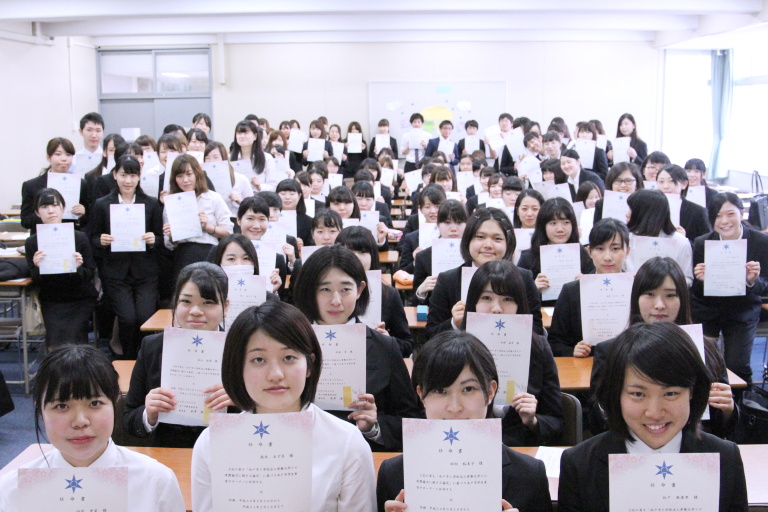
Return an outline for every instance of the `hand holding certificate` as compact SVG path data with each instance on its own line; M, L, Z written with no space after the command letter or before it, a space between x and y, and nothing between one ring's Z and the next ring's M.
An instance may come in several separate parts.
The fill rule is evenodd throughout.
M746 296L747 239L738 240L705 240L705 251L704 295L724 297L731 296Z
M43 257L34 259L40 270L41 275L69 273L77 273L78 262L76 255L74 228L74 223L61 223L59 224L41 224L37 226L38 253L43 253ZM82 255L79 260L82 264Z
M314 325L315 334L322 348L323 359L321 376L318 384L315 405L326 410L352 410L349 405L357 399L359 395L365 393L366 385L366 326L362 323L339 325Z
M110 245L112 252L142 252L146 251L146 243L142 238L145 233L145 204L110 204L110 232L114 239Z
M575 280L581 272L581 246L577 243L543 245L540 247L541 265L541 274L545 275L549 283L549 287L542 289L542 300L557 300L564 284L571 281Z
M200 221L197 203L197 199L194 191L189 191L166 195L165 200L165 208L171 231L171 237L174 242L200 236L204 233Z

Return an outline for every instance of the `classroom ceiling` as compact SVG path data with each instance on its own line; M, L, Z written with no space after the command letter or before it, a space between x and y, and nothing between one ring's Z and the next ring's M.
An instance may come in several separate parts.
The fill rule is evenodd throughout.
M93 0L0 0L0 22L5 27L34 27L34 35L48 37L89 36L97 46L131 46L172 44L251 43L475 41L643 41L658 47L668 47L768 22L768 0L476 0L472 1L442 0L388 0L379 2L354 0L219 0L212 1L176 0L151 1Z

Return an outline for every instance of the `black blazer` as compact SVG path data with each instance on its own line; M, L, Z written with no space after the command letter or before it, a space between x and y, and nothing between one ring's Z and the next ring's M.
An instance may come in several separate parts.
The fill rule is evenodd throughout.
M22 227L29 229L31 234L35 233L36 224L41 224L42 220L37 215L34 206L34 197L37 192L47 187L47 177L49 170L41 175L26 181L22 185L22 201L20 213L21 223ZM89 206L91 202L89 186L84 179L81 179L80 190L80 204L86 208L86 213L77 220L64 219L64 222L75 222L77 230L87 225L90 213ZM73 179L80 176L76 174L71 174ZM71 210L72 205L67 205L66 208Z
M432 276L432 261L431 263L432 246L417 253L414 259L414 271L413 290L416 291L421 284L429 277ZM426 301L428 304L431 293L426 296Z
M460 267L440 273L431 297L426 330L427 340L438 333L452 328L452 319L451 310L455 304L461 300L461 268L471 266L469 262ZM526 294L533 317L533 332L544 335L540 307L540 297L535 285L530 271L520 268L526 288Z
M324 151L328 153L330 157L336 156L341 165L341 155L333 155L333 149L332 145L330 141L326 140L324 146ZM306 157L303 156L303 151L308 149L308 142L304 142L302 148L302 155L301 162L302 160L302 165L307 166L313 162L309 162Z
M585 182L590 181L596 184L599 188L602 196L605 192L605 187L604 183L602 179L599 175L594 172L584 169L582 169L579 174L579 186ZM569 188L571 191L572 199L576 200L575 199L577 191L579 187L575 187L569 184Z
M403 230L403 236L408 234L419 229L418 213L414 212L407 219L405 228ZM414 207L418 209L418 201L413 202Z
M553 510L545 467L543 462L530 456L518 453L502 445L502 497L514 507L525 512L549 512ZM377 502L379 512L384 512L384 503L388 500L393 500L404 487L404 474L403 455L399 455L383 461L379 469L377 483Z
M347 156L347 159L343 163L340 159L340 163L344 178L353 178L360 166L362 162L368 155L368 146L363 138L362 143L364 146L361 153L348 153L346 146L344 152Z
M372 138L371 143L368 147L368 157L378 159L378 155L379 151L375 146L376 142L375 134ZM394 137L390 136L389 139L390 147L393 152L394 156L393 161L396 161L399 155L398 150L397 141Z
M108 195L114 191L118 191L118 185L111 172L109 173L98 177L94 180L91 195L91 200L94 204L99 199Z
M706 235L712 231L708 216L706 209L686 199L683 198L680 213L680 220L681 226L686 230L686 236L693 245L695 239L701 236Z
M429 139L424 155L426 157L431 157L434 153L438 151L439 146L440 138L435 138ZM447 163L453 171L455 165L458 165L459 161L459 150L458 145L454 142L452 153L454 154L454 158ZM449 155L446 155L447 158Z
M747 240L747 261L760 261L760 275L753 286L746 288L746 295L742 296L720 297L704 297L704 283L698 279L694 279L691 291L692 309L695 321L702 322L718 317L727 318L744 322L757 322L760 315L762 301L761 296L766 294L768 287L768 235L742 224L743 230L742 238ZM693 250L693 266L704 262L705 240L720 240L720 235L713 231L708 234L700 236L695 240Z
M500 156L497 156L493 166L495 170L507 176L518 176L516 169L514 167L514 160L507 146L505 145Z
M626 454L625 442L615 431L608 431L565 451L562 455L558 494L558 512L575 512L579 511L600 512L609 510L609 485L608 454ZM731 511L748 511L748 505L746 484L744 470L738 446L730 441L725 441L703 432L699 440L691 433L684 431L680 453L720 453L720 493L719 508L720 512Z
M385 324L390 336L396 340L401 350L401 354L403 358L410 357L413 346L413 338L404 309L403 303L399 293L393 286L382 284L382 320Z
M410 274L414 274L414 259L413 252L418 247L419 241L419 231L417 228L416 230L408 233L403 236L397 246L400 256L398 268Z
M380 442L368 441L372 450L385 452L402 451L402 418L424 418L423 409L411 384L410 376L403 360L400 347L394 338L386 336L366 327L366 392L374 395L381 437ZM350 411L327 411L335 416L346 421Z
M635 139L633 142L632 140L629 146L636 150L637 156L632 162L638 165L642 165L643 160L648 156L648 149L646 143L640 139Z
M479 193L474 195L468 198L465 206L467 210L468 214L468 216L471 216L474 211L474 210L478 208L479 197Z
M163 341L163 332L147 336L143 339L131 377L129 389L125 399L125 407L122 420L124 430L134 436L141 438L147 438L150 434L146 432L142 419L145 408L145 400L149 391L161 385ZM205 427L196 427L177 425L159 422L153 433L156 446L191 448L198 437Z
M97 298L98 294L93 284L93 279L96 273L96 264L87 235L79 231L75 231L75 250L83 256L83 264L77 268L77 272L73 273L40 275L39 267L34 265L33 258L38 249L38 243L36 233L25 240L25 256L33 282L39 287L40 299L44 301L63 303L75 302L91 298Z
M299 238L303 241L304 245L311 245L313 244L311 232L312 222L313 218L305 214L297 214L297 238ZM297 255L298 258L298 252Z
M557 300L553 314L551 326L548 330L548 341L555 357L573 357L574 348L583 338L580 303L580 280L575 280L564 285Z
M147 246L146 252L112 252L111 247L105 247L100 244L100 234L110 234L110 205L119 204L118 192L114 191L110 194L97 200L94 206L90 229L93 251L100 266L100 274L104 277L122 279L129 275L135 278L145 278L159 273L159 266L153 249L163 243L162 218L162 208L159 201L142 193L136 193L135 204L145 204L145 232L154 232L156 240L154 246Z
M521 252L520 257L518 261L517 266L521 268L530 270L535 279L541 272L540 260L533 257L532 249L526 249ZM581 267L581 273L584 274L594 273L595 271L594 264L586 250L583 246L580 247ZM557 301L546 301L541 304L545 306L554 306Z

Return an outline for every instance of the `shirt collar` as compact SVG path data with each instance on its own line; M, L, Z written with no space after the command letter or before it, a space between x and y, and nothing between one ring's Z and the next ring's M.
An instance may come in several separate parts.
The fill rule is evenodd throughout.
M568 177L567 183L574 185L578 185L581 171L580 169L573 177Z
M132 200L130 203L126 203L123 199L120 193L118 191L118 204L134 204L136 200L136 198L135 193Z
M628 454L638 454L661 453L679 453L681 448L682 438L682 430L665 445L657 449L652 449L636 437L634 432L630 431L633 441L626 441L625 443Z

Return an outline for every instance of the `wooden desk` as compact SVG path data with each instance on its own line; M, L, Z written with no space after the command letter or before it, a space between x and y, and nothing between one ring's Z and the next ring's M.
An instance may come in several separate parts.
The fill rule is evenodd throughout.
M136 362L135 360L115 360L112 364L118 374L118 380L120 393L124 395L128 393L132 372Z
M14 208L10 209L0 209L0 215L3 215L9 217L20 217L20 209L17 209Z
M541 309L542 321L543 327L547 329L551 327L552 321L552 316L554 311L554 307L542 307Z
M170 327L172 322L172 313L171 309L162 309L155 312L140 328L141 332L155 332L164 330L165 327Z
M405 220L393 220L392 223L394 229L398 229L402 230L406 227L407 221Z
M408 320L409 328L412 330L424 329L428 323L425 321L417 321L417 308L414 306L406 306L404 308L407 320Z
M22 242L26 240L29 236L29 232L6 232L8 231L0 233L0 242Z
M397 251L380 251L379 254L380 264L393 264L399 262L399 255Z

